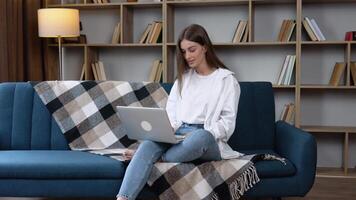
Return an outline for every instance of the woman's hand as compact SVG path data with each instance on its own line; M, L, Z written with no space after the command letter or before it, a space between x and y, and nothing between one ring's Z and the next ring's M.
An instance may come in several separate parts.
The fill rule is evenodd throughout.
M131 160L136 150L128 149L126 149L123 154L123 158L126 160Z

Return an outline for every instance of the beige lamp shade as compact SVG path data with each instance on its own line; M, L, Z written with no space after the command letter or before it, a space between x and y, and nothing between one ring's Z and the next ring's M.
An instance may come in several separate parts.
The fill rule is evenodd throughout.
M38 19L39 37L74 37L79 36L80 32L79 27L79 12L77 9L57 8L47 8L43 9L38 9Z

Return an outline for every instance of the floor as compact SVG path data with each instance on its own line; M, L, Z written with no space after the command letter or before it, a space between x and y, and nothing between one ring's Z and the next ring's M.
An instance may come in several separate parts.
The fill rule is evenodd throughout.
M317 178L313 187L306 197L300 198L283 198L283 200L340 200L347 200L354 199L356 195L356 178L347 178L349 179L343 178ZM51 200L44 198L16 198L0 197L0 200ZM55 199L58 200L86 200L84 199ZM96 199L99 200L115 200L113 199ZM267 200L266 198L262 200Z

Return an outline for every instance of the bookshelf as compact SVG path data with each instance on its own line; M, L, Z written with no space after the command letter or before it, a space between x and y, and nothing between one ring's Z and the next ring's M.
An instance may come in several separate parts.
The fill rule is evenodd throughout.
M89 63L99 60L104 62L109 80L130 80L137 81L148 80L153 61L161 58L163 65L163 82L173 82L176 73L175 68L176 41L180 30L192 23L201 24L207 29L219 56L230 69L235 72L238 81L269 81L273 83L276 99L276 119L278 119L285 103L295 103L295 125L314 134L318 140L318 158L329 157L327 146L332 139L331 148L336 158L328 163L323 160L318 160L318 176L329 177L356 178L355 166L356 158L351 152L356 151L356 120L355 92L356 88L351 78L350 63L356 60L356 41L344 41L344 35L346 31L356 30L355 12L356 0L201 0L183 1L163 0L159 2L145 2L129 3L123 0L113 0L105 4L95 4L90 0L63 0L64 4L59 0L46 0L46 7L79 8L83 27L82 33L87 35L87 44L63 44L65 65L68 69L67 80L79 77L82 63L86 63L85 68L85 79L93 79L92 71ZM162 21L162 42L151 44L142 44L138 42L148 23L154 21ZM277 85L276 81L286 55L296 55L292 85ZM311 41L304 28L302 22L305 16L315 19L327 40L323 41ZM296 23L291 39L286 42L278 42L277 38L283 19L293 19ZM231 43L238 20L248 20L248 40L244 43ZM49 42L46 52L48 66L53 66L48 69L51 79L56 79L57 55L57 46ZM346 62L346 69L338 86L332 86L328 84L335 62ZM121 25L121 36L119 44L110 44L114 27L119 21ZM319 156L325 150L325 155Z

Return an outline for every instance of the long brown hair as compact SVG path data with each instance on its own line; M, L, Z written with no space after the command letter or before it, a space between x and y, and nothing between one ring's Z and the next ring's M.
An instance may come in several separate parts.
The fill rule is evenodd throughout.
M206 47L206 56L207 63L210 68L227 68L223 63L217 56L215 52L211 41L205 29L201 26L197 24L192 24L187 27L183 30L179 36L177 43L177 69L178 73L177 80L178 78L179 91L181 91L182 87L182 79L183 75L186 71L190 69L185 59L180 45L183 39L194 42Z

